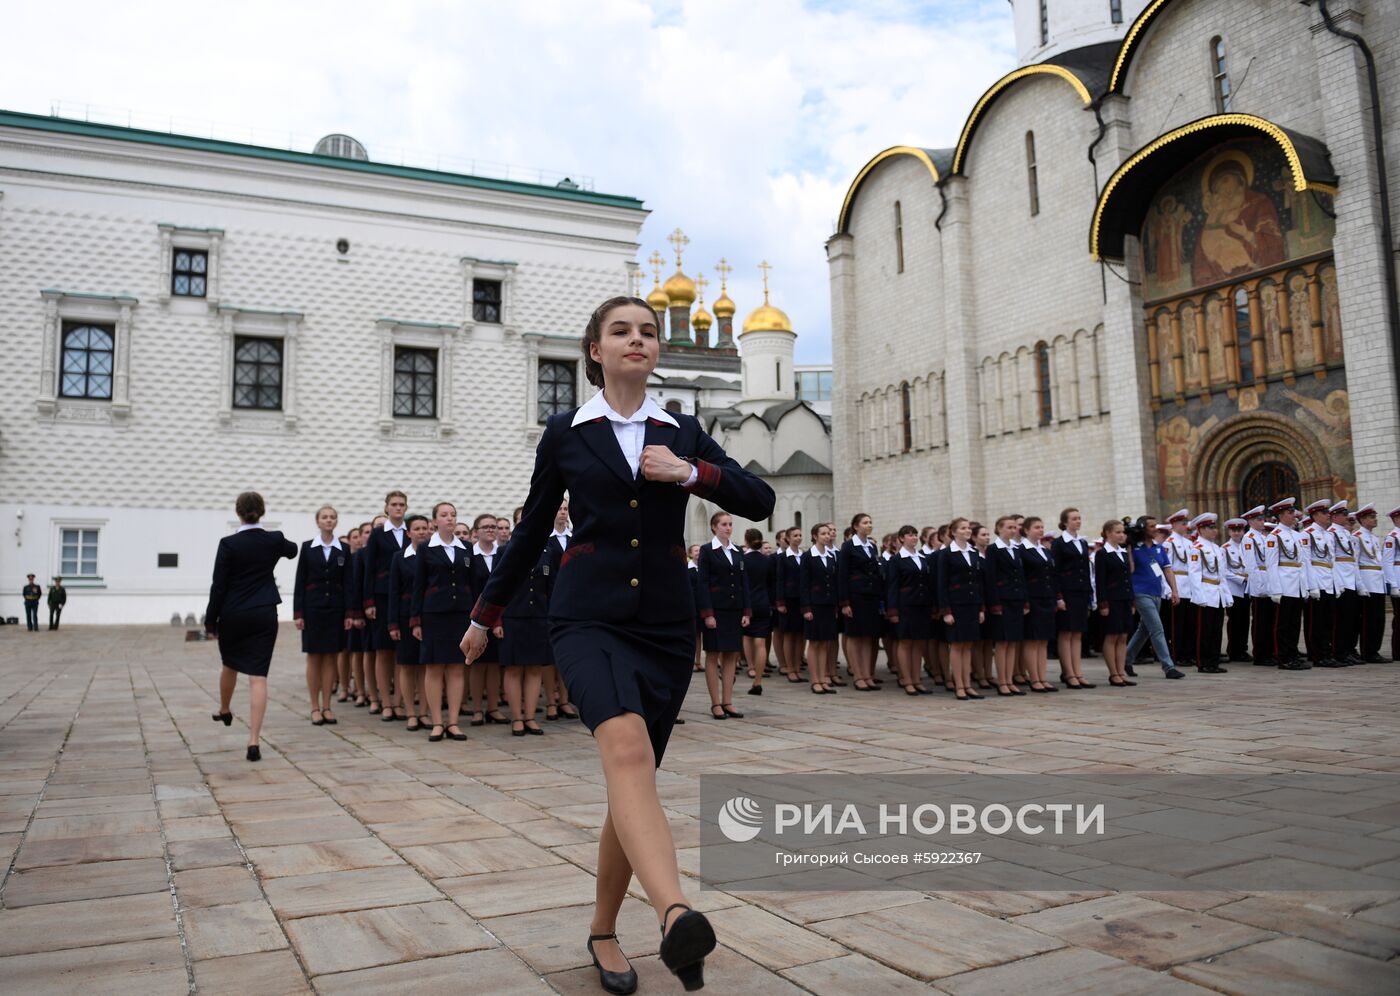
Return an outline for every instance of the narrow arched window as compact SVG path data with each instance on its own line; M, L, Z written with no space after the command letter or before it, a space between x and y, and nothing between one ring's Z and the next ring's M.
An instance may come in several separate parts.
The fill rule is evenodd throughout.
M1111 23L1116 24L1121 24L1123 20L1122 0L1109 0Z
M1237 343L1240 383L1249 384L1254 382L1254 363L1251 334L1250 312L1247 291L1242 287L1236 290L1234 297L1234 319Z
M902 382L900 386L902 436L902 452L909 452L912 448L912 417L911 390L908 382Z
M1224 113L1229 110L1231 101L1231 91L1228 73L1226 52L1223 40L1219 35L1210 41L1210 53L1215 104L1218 113Z
M894 222L896 257L898 274L904 272L904 251L902 233L902 209L900 201L895 201L894 206Z
M1030 211L1031 217L1039 214L1038 175L1034 135L1032 131L1027 131L1025 138L1026 162Z
M1050 425L1053 417L1051 389L1051 367L1049 346L1042 340L1035 346L1035 369L1038 416L1038 425L1043 427Z
M1048 20L1048 0L1039 0L1039 19L1040 43L1042 46L1048 44L1049 39Z

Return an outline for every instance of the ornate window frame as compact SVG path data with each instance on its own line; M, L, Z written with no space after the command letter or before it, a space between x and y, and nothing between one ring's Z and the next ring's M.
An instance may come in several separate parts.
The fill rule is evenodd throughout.
M536 441L544 428L538 421L539 363L543 360L574 363L576 388L575 401L582 405L592 393L586 379L578 338L566 336L552 336L541 333L526 333L522 337L525 346L526 360L526 402L522 412L526 442Z
M515 276L518 263L511 261L487 260L463 255L460 260L463 270L463 319L461 329L467 336L487 341L502 341L505 337L519 334L515 296ZM473 283L476 279L498 281L501 285L501 321L497 323L476 322L474 318Z
M49 421L68 421L101 424L123 424L129 418L131 411L130 392L130 347L133 311L139 303L137 298L124 295L107 295L44 289L39 292L44 303L40 379L36 408L40 418ZM114 344L112 394L110 399L67 398L59 395L63 327L65 322L91 322L114 326Z
M183 310L188 309L198 312L210 313L219 309L220 267L221 246L224 234L223 229L186 227L166 223L158 223L160 255L159 259L160 289L157 299L161 304L168 307L174 302ZM173 254L176 249L187 249L205 252L207 256L206 291L204 298L172 295Z
M258 310L221 304L217 309L220 321L220 392L217 418L222 428L237 431L273 433L294 430L298 425L297 364L297 343L304 316L301 312ZM239 408L233 406L234 355L236 337L276 339L282 342L282 406L280 410Z
M382 435L395 438L430 439L452 438L457 431L453 398L454 349L461 326L391 319L381 319L376 322L381 352L379 428ZM393 395L395 356L396 346L437 350L437 414L434 418L411 417L395 417L393 413Z

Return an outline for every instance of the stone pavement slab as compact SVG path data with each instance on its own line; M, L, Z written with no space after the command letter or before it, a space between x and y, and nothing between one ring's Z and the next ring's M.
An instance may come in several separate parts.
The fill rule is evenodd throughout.
M884 694L821 697L772 680L741 721L705 722L703 685L695 683L657 779L691 902L711 916L722 944L705 966L712 992L779 993L1117 994L1378 992L1400 990L1400 778L1352 790L1339 775L1400 770L1400 665L1295 674L1238 667L1220 682L1143 680L1136 689L956 705L948 696L905 698L888 679ZM0 629L0 932L0 981L17 992L260 993L422 992L427 987L527 993L599 991L585 947L606 794L592 741L578 722L543 723L544 738L511 738L505 725L472 728L467 743L437 743L344 705L335 728L308 725L295 631L280 634L260 765L244 761L246 688L234 699L235 725L210 724L219 674L215 650L167 627L72 628L27 643ZM699 777L709 773L909 772L1131 774L1155 779L1152 790L1085 782L1085 794L1122 799L1112 842L1050 851L1003 838L1004 856L1026 867L1022 891L989 890L971 869L902 891L724 892L698 888ZM617 926L646 991L679 991L657 957L655 917L634 880ZM1209 772L1298 773L1293 786L1248 793L1191 777ZM1256 892L1257 861L1271 854L1288 892ZM1179 811L1187 807L1220 816L1205 829ZM992 782L971 782L971 798L999 791ZM1088 675L1103 679L1101 661L1087 661Z

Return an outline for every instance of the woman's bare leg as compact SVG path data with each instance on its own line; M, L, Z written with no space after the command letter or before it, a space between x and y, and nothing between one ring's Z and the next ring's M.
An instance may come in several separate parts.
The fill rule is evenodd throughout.
M265 715L267 703L267 677L250 676L250 721L249 746L256 745L260 742L260 733Z
M535 714L540 697L543 675L543 666L528 665L518 669L523 671L522 690L522 715L527 725L535 721Z
M739 656L737 652L720 654L721 664L722 703L727 703L732 706L734 685Z
M724 655L713 651L707 651L704 655L704 661L706 685L711 701L712 710L721 704L721 679L722 659Z
M466 682L465 667L461 664L452 664L445 667L445 676L447 700L447 709L446 724L448 728L455 727L461 709ZM475 665L472 670L476 670Z
M220 672L220 714L227 714L231 712L231 701L237 684L238 672L226 666Z
M599 854L595 886L595 908L589 934L607 934L615 932L617 916L633 876L633 871L612 824L611 813L605 819L599 841ZM628 964L617 941L594 942L594 950L603 968L608 971L621 972L627 970Z
M429 713L434 727L445 727L442 713L444 678L445 665L431 664L425 667L424 681L428 703ZM455 713L450 719L455 722L456 718Z
M392 711L395 698L392 683L395 664L395 656L393 650L380 650L372 653L373 659L373 669L379 696L378 700L384 711ZM367 661L367 671L370 666Z

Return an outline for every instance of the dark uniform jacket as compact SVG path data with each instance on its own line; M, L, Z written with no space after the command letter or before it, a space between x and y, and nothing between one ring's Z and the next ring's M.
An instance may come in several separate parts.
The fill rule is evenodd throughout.
M573 538L561 561L550 602L550 618L618 622L639 618L653 624L693 619L693 602L685 598L687 559L684 538L686 510L691 493L753 522L769 518L775 502L772 488L727 456L692 416L674 412L675 426L652 417L645 424L644 445L666 445L676 456L693 461L699 476L691 488L634 477L607 417L572 425L577 409L551 416L540 439L528 499L509 548L497 564L473 614L474 621L489 628L497 625L507 604L528 575L550 531L565 490L569 491Z
M949 545L940 551L937 580L937 603L942 608L947 609L955 605L985 605L983 573L983 560L974 547L969 547L970 564L961 552Z
M800 610L805 612L817 606L835 606L837 602L837 557L834 551L828 553L825 562L809 548L800 555Z
M1025 555L1034 553L1016 547L1000 548L993 543L988 549L983 561L986 604L996 606L1006 603L1028 603L1028 595L1024 565Z
M755 617L765 616L771 614L776 598L776 584L777 554L765 555L761 551L749 549L743 553L745 572L748 580L751 614Z
M1127 550L1122 550L1118 553L1111 552L1105 547L1094 556L1095 583L1096 599L1101 604L1111 601L1133 600L1133 594L1131 572L1127 563Z
M885 597L886 613L931 615L935 599L936 576L933 572L934 557L921 554L922 566L912 557L904 557L897 554L885 563L889 580Z
M524 582L507 605L503 617L508 620L534 620L542 623L548 618L553 582L563 552L557 540L549 537Z
M775 607L782 608L789 612L800 612L802 583L801 574L801 556L794 557L785 552L775 555L776 563L774 573Z
M454 557L450 560L443 546L430 546L431 540L422 545L413 559L419 561L415 569L409 626L420 626L422 616L429 613L441 613L470 612L473 602L472 579L475 559L470 548L454 547Z
M395 554L390 567L389 589L386 606L388 626L401 628L407 625L412 615L412 597L417 570L425 543L415 551L411 541Z
M1022 564L1026 582L1027 596L1032 599L1055 599L1057 595L1056 575L1049 551L1023 548L1018 556Z
M219 543L215 561L209 601L205 613L205 627L208 632L217 633L220 616L281 603L281 599L272 573L278 559L296 557L299 549L280 532L251 529L223 537Z
M373 528L368 539L359 554L363 561L361 565L361 609L372 608L387 599L389 586L390 565L394 556L402 548L392 530L384 528L387 522ZM402 529L404 546L409 543L407 525Z
M341 547L331 546L329 559L319 541L309 540L302 544L297 566L293 597L294 619L302 619L309 614L333 614L345 618L353 618L352 604L355 597L353 571L349 552Z
M1082 552L1062 536L1058 536L1053 539L1051 546L1051 556L1054 566L1057 598L1068 592L1081 593L1087 596L1091 591L1089 552L1091 548L1089 542L1081 536L1079 543Z
M732 565L726 551L705 544L700 550L697 560L698 577L696 586L697 598L697 611L702 618L712 617L716 611L738 611L745 615L750 614L751 602L745 560L742 551L736 546L733 551L734 561Z
M879 598L884 589L883 564L879 550L873 545L869 546L870 554L863 548L858 548L853 540L847 539L837 553L837 569L838 603L843 608L848 607L854 597Z

